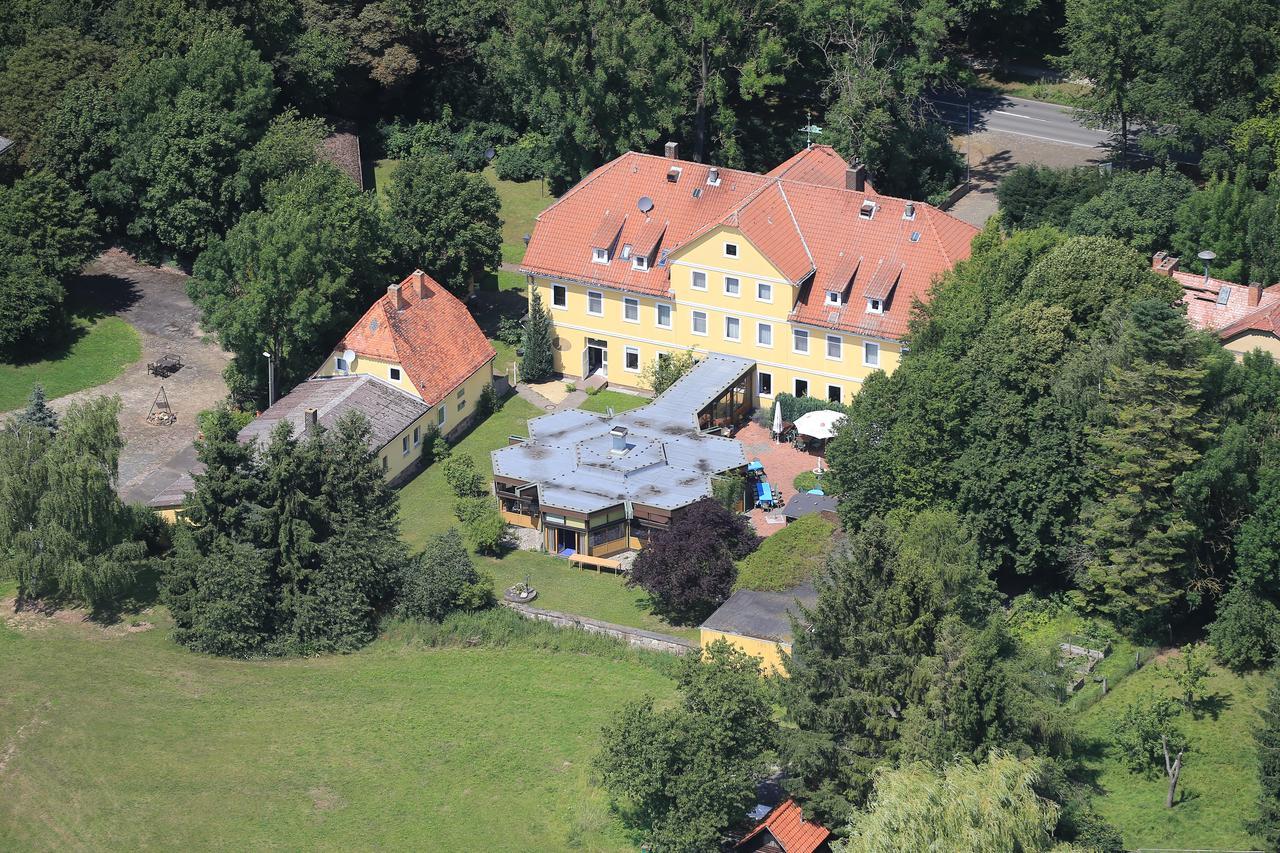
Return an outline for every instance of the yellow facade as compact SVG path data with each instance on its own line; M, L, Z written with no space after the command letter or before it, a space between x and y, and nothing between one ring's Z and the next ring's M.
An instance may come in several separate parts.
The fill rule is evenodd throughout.
M779 642L709 629L700 627L700 648L704 649L718 640L725 640L748 654L762 659L761 670L763 674L772 674L787 675L783 654L790 655L792 644Z
M379 451L380 462L387 480L395 480L421 457L421 442L430 427L435 426L446 438L468 423L483 387L491 382L493 363L491 359L478 369L460 386L449 392L446 397ZM398 363L360 355L351 361L345 374L370 375L394 385L421 399L421 394ZM316 378L340 375L337 362L343 353L336 350L315 373Z
M1241 360L1246 353L1259 349L1270 354L1280 361L1280 339L1269 333L1258 331L1250 331L1225 341L1223 345L1226 349L1234 354L1237 360Z
M567 377L582 378L597 369L604 373L611 385L641 388L641 370L660 354L691 350L695 353L718 352L757 361L757 395L766 406L778 392L849 401L874 370L892 371L897 365L902 351L897 341L866 337L788 321L799 291L736 229L719 227L672 254L667 258L672 299L536 276L530 278L551 315L555 339L555 369ZM647 273L665 282L667 271L659 267ZM726 253L726 242L736 246L736 254Z

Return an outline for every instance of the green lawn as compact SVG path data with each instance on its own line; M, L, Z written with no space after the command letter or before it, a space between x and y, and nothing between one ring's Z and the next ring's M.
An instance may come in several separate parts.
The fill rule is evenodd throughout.
M612 407L615 413L621 413L645 405L652 400L636 395L605 389L587 397L588 398L578 407L584 410L605 414L608 408Z
M125 321L117 317L108 316L92 319L77 318L73 320L74 338L70 345L49 359L18 364L0 364L0 412L23 406L36 382L43 384L47 398L51 399L108 382L118 376L141 357L141 345L138 333Z
M627 702L649 693L664 701L672 692L672 681L637 656L575 653L513 643L500 647L428 648L391 634L356 655L242 663L196 655L170 642L162 608L147 616L158 628L144 633L109 636L96 626L53 622L37 630L12 630L0 618L0 714L0 850L95 849L407 849L526 851L635 849L589 777L601 727Z
M376 196L382 204L386 204L391 180L391 175L401 162L399 159L382 159L374 162L373 172Z
M503 263L518 264L523 258L525 247L523 236L532 232L536 216L556 199L546 193L542 180L519 183L498 179L492 167L484 171L485 178L497 189L501 202L501 215L503 220L502 243Z
M477 557L478 565L494 577L496 590L501 591L528 576L539 593L538 606L640 628L696 639L696 629L675 627L649 612L645 595L639 590L627 587L618 575L569 568L568 562L542 553L515 550L499 559ZM444 479L441 466L433 465L400 490L402 535L414 550L420 550L429 538L457 524L454 514L455 499ZM453 448L453 453L471 454L481 471L490 471L489 451L506 445L510 435L527 435L526 419L545 413L517 396L510 397L497 413L470 433Z
M1100 792L1094 803L1103 815L1121 829L1128 847L1255 849L1257 844L1244 826L1256 813L1256 799L1259 789L1256 776L1256 756L1251 731L1265 697L1267 682L1265 676L1240 677L1216 666L1208 683L1208 693L1219 707L1196 718L1185 712L1181 719L1192 746L1185 759L1179 800L1171 810L1163 808L1167 785L1162 773L1149 778L1129 772L1118 758L1106 752L1112 722L1127 704L1154 691L1165 692L1169 686L1152 664L1120 681L1105 697L1079 716L1079 733L1094 742L1093 756L1085 761Z
M1086 92L1088 87L1078 83L1064 82L1048 79L1036 78L1005 69L997 69L979 75L980 86L1005 95L1069 106L1073 105L1075 99Z

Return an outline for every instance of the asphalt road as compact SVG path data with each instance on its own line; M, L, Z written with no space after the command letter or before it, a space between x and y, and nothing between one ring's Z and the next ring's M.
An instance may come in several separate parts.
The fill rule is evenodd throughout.
M1113 138L1111 133L1086 127L1079 121L1071 108L1044 102L1007 96L995 96L984 94L971 100L969 108L963 101L936 98L932 101L942 120L959 129L968 128L971 132L994 131L1032 138L1048 142L1090 149L1105 148Z

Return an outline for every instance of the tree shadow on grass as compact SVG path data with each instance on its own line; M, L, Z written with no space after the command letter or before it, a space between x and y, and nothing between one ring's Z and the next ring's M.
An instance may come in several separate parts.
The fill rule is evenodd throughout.
M137 303L142 296L136 285L127 279L108 275L80 275L71 280L66 290L62 322L28 345L7 355L4 363L19 367L41 362L61 360L69 356L74 346L87 335L91 324L106 317L118 315Z
M502 291L498 289L496 276L490 274L481 281L479 289L466 302L473 317L486 336L492 338L496 337L500 323L505 319L521 319L527 314L528 306L525 294L521 291L511 290Z
M1205 715L1209 716L1212 720L1217 721L1222 712L1230 708L1233 703L1230 695L1216 692L1199 698L1193 703L1192 712L1193 716L1198 719Z

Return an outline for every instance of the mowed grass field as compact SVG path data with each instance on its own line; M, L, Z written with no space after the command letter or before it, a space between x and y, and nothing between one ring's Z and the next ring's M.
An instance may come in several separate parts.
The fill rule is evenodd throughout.
M1130 773L1121 760L1108 749L1113 722L1130 702L1152 695L1174 695L1166 678L1161 677L1157 665L1148 665L1120 681L1107 695L1079 716L1079 733L1094 744L1093 755L1085 759L1099 793L1094 805L1121 830L1128 848L1148 848L1246 850L1261 849L1245 825L1256 816L1259 789L1253 729L1269 688L1267 675L1239 676L1215 666L1208 682L1206 702L1198 716L1184 711L1179 718L1190 744L1179 788L1179 800L1171 810L1164 807L1167 784L1162 771L1150 776Z
M74 339L58 353L44 353L55 357L16 364L0 363L0 412L24 406L34 384L43 384L47 400L105 383L117 377L141 357L141 343L138 333L125 321L117 317L105 316L92 319L73 317Z
M602 725L630 699L671 695L672 681L636 659L520 647L432 649L385 637L356 655L245 663L198 656L170 642L163 612L147 614L157 627L142 634L49 620L21 629L0 624L0 850L96 849L409 849L510 851L625 850L635 849L588 776Z

